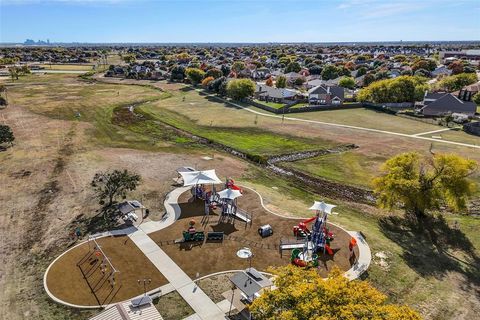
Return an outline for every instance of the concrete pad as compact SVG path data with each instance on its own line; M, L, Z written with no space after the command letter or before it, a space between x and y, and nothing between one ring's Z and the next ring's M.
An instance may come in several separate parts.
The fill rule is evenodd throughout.
M181 288L177 289L177 291L190 305L194 309L201 319L206 320L224 320L225 316L223 311L195 284L193 282Z
M218 303L217 302L217 306L225 313L228 313L230 310L231 302L229 300L225 299ZM236 306L232 306L232 309L236 308L234 307Z
M202 320L196 313L194 314L189 316L183 319L184 320Z

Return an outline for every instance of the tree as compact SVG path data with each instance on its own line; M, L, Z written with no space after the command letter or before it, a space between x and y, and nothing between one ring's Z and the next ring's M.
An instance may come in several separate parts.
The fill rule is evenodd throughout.
M322 79L325 80L329 80L334 79L338 77L339 70L336 66L329 64L324 67L321 73Z
M322 67L316 64L314 64L309 66L309 73L312 75L320 75L323 69L322 68Z
M208 77L212 77L216 79L222 77L223 75L222 71L220 69L216 68L212 68L208 70L207 69L206 76Z
M231 71L230 67L224 64L224 65L221 66L221 70L223 74L223 76L227 77L230 73Z
M404 208L408 216L420 219L424 218L429 210L438 208L440 204L445 204L455 211L465 209L467 198L475 191L475 184L466 178L477 169L477 162L452 154L441 154L435 155L431 158L424 157L415 152L411 152L398 155L386 161L382 168L383 174L373 180L374 190L378 198L378 204L382 207L390 209L399 206Z
M256 86L254 82L252 80L248 79L236 79L229 81L227 87L227 92L228 96L235 100L242 100L245 98L253 95L255 91Z
M465 86L475 83L477 80L476 74L468 73L462 73L460 74L454 75L446 77L439 81L436 85L437 89L444 90L450 92L456 91L461 89Z
M121 170L115 170L111 172L102 172L96 173L91 183L96 196L100 199L102 204L107 200L108 200L106 207L111 207L116 197L126 198L127 191L134 191L139 184L141 179L139 174L132 173L127 170L119 171Z
M306 78L300 77L298 79L297 77L294 81L294 85L298 86L299 87L303 85L306 80L304 79Z
M235 61L232 66L231 69L233 71L238 74L246 68L245 63L241 61Z
M339 86L342 87L350 89L354 89L355 85L355 81L352 77L348 77L344 76L339 81Z
M122 60L126 63L128 64L135 63L136 59L135 55L131 54L126 55L122 56Z
M453 75L459 74L464 72L464 65L462 61L456 60L449 64L448 67L452 72Z
M285 88L287 83L287 80L285 76L281 75L276 79L276 87L279 88Z
M358 280L350 281L344 276L338 268L334 268L326 280L320 277L315 269L308 270L289 265L284 267L276 268L271 271L276 275L274 282L276 289L272 290L266 290L251 304L250 309L253 318L259 320L275 319L284 320L292 320L315 319L321 320L340 319L346 320L369 319L416 320L422 319L417 312L406 306L391 304L387 304L387 297L365 281Z
M182 81L184 80L185 76L185 69L184 67L179 65L174 65L170 71L170 80L173 81L177 80Z
M285 73L293 72L297 72L297 73L301 71L301 67L299 63L295 61L289 62L285 69Z
M10 146L13 145L13 142L15 139L14 135L10 127L6 125L1 125L0 123L0 144L9 144Z
M434 60L428 59L418 59L420 60L416 60L412 65L412 71L414 72L419 69L423 69L427 70L431 72L431 71L435 70L436 66L436 62Z
M8 70L10 75L13 81L14 80L18 80L19 76L19 72L18 68L14 66L15 67L10 67Z
M357 69L357 72L356 76L359 77L365 75L367 73L367 69L365 67L361 67Z
M207 76L204 80L203 78L202 85L202 86L207 88L210 82L214 80L214 77L210 76L208 78Z
M265 84L270 87L274 86L273 85L273 82L272 77L270 77L266 80Z
M387 79L373 82L368 87L361 89L357 97L359 101L365 101L377 103L390 103L413 102L417 99L420 90L424 91L426 79L421 77L409 76L401 76L393 79Z
M478 92L472 97L472 101L478 105L476 106L480 106L480 92Z
M185 70L185 74L192 84L196 86L197 84L201 82L205 75L205 73L203 70L196 68L188 68Z
M209 90L214 92L218 94L223 96L226 95L226 91L227 81L226 77L221 77L219 78L214 80L209 83L208 88Z

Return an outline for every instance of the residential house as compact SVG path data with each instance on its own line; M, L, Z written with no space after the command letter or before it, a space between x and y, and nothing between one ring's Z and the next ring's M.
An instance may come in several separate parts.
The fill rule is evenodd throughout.
M436 68L436 69L431 72L431 74L433 77L444 76L450 76L452 72L452 70L448 69L445 65L441 65Z
M301 94L294 90L282 88L278 88L272 87L262 84L257 84L255 94L254 92L254 97L259 100L269 102L285 103L289 103L302 98Z
M479 92L480 90L480 80L479 82L469 85L460 90L457 95L458 98L464 101L472 101L473 96Z
M344 93L344 88L337 86L321 85L308 90L308 100L310 105L323 105L338 104L342 104L345 100L344 96L345 92Z
M442 116L455 113L458 114L463 114L469 116L469 117L474 115L476 111L476 104L470 101L463 101L458 98L454 95L450 93L426 93L422 104L418 111L426 116Z

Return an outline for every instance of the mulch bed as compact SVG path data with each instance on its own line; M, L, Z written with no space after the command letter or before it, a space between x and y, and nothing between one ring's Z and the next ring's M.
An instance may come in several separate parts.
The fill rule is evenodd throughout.
M189 191L182 194L179 199L179 204L181 208L181 217L172 226L148 235L192 278L226 270L243 269L248 267L248 262L237 257L236 252L243 247L250 247L254 254L251 265L261 271L266 271L269 266L280 266L288 264L290 260L290 250L285 250L281 256L278 246L281 239L293 237L293 226L298 224L301 220L280 217L267 212L260 206L260 200L256 194L249 190L244 190L243 196L238 199L238 207L253 215L253 223L248 225L240 220L235 220L234 223L222 222L219 216L220 210L213 210L207 218L204 214L204 204L202 200L192 200ZM351 237L347 232L329 224L330 231L334 233L335 240L331 242L331 248L335 253L333 257L320 254L321 263L318 272L325 277L334 265L343 270L351 269L348 246ZM182 232L188 229L189 223L192 219L196 221L195 225L198 231L223 231L227 237L224 241L175 243L176 239L182 239ZM269 223L273 229L273 235L266 238L261 238L257 231L259 227ZM305 217L314 213L305 210Z
M50 269L47 276L47 286L51 293L56 297L66 302L79 305L98 305L122 301L143 293L143 286L138 285L137 280L147 278L152 280L146 290L151 290L169 282L164 277L133 242L126 236L99 238L98 243L111 261L114 267L120 271L115 277L116 281L113 289L108 280L108 270L104 275L100 269L101 262L93 252L93 242L90 243L90 251L87 242L71 250L61 257Z

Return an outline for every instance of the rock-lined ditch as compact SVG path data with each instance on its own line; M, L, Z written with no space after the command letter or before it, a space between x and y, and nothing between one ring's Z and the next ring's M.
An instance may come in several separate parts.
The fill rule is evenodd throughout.
M166 128L173 131L176 135L188 138L198 143L252 162L265 168L278 175L290 179L316 193L331 198L338 198L349 201L371 204L376 200L372 191L313 176L301 171L282 166L281 162L291 162L316 157L333 153L339 153L344 152L358 148L358 146L351 144L341 145L334 148L311 150L278 155L268 157L256 154L252 154L243 152L201 136L195 135L189 132L166 123L156 118L155 123ZM113 119L116 124L121 124L123 119L126 125L130 124L132 119L125 113L131 113L135 122L149 120L153 120L149 115L140 111L136 108L140 104L136 104L127 109L125 107L114 110Z

